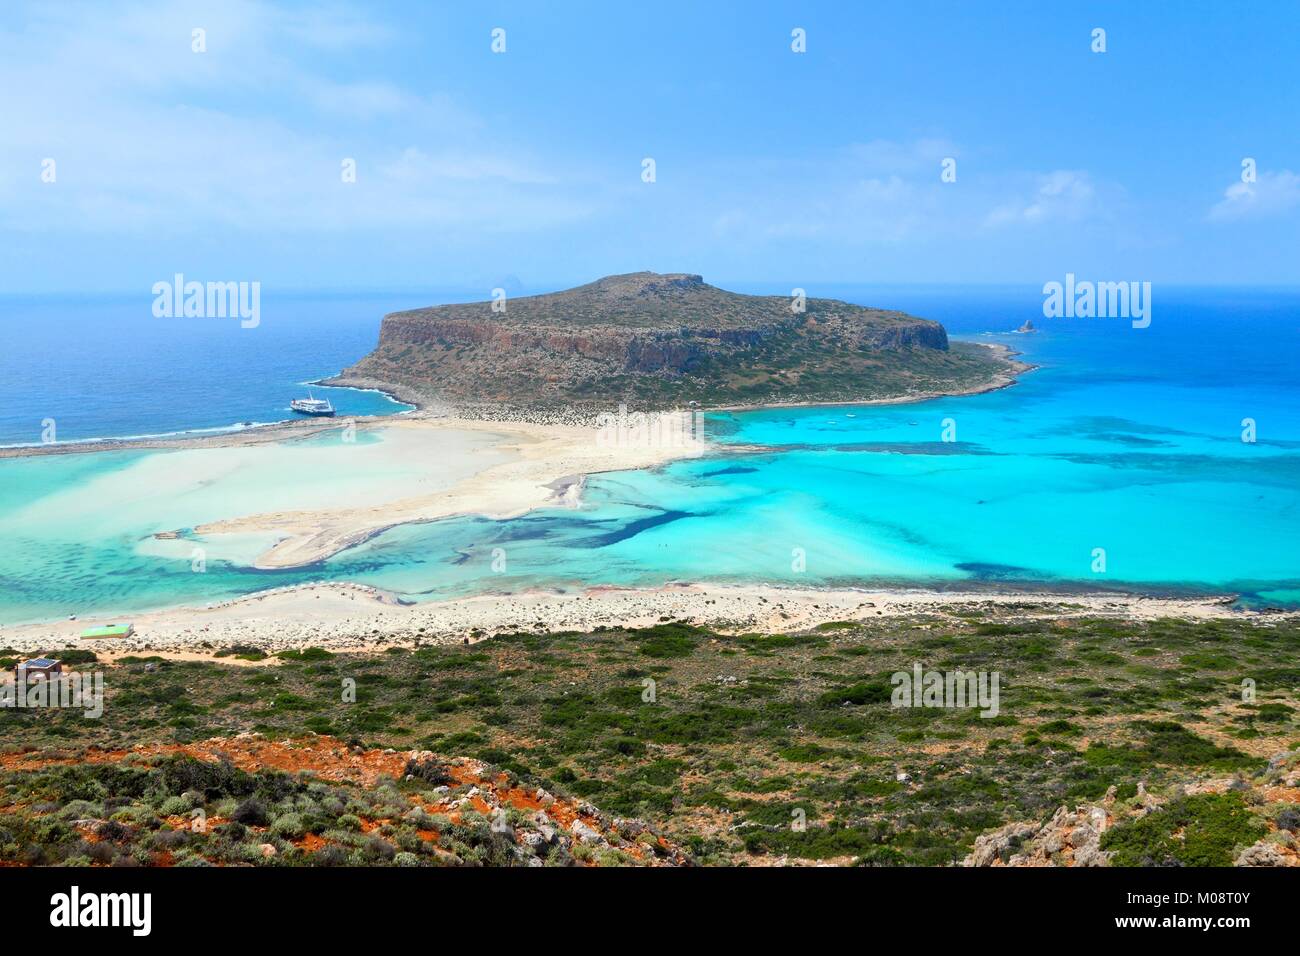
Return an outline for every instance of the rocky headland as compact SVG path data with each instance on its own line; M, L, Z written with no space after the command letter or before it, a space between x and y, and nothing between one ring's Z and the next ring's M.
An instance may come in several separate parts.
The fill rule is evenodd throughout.
M609 277L563 292L492 301L445 305L393 313L384 318L377 348L328 384L380 388L421 403L453 404L464 417L494 417L504 408L533 415L558 408L579 413L624 401L646 410L697 405L701 407L901 400L1003 387L1026 368L1003 349L952 342L941 324L900 312L868 308L832 299L742 295L709 285L698 275L643 272Z

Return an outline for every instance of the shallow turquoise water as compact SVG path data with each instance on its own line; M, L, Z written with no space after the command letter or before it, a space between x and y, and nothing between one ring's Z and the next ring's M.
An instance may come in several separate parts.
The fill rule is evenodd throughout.
M148 486L74 523L31 520L35 503L133 465L143 452L0 462L0 622L198 602L309 580L353 580L385 587L414 600L527 587L659 583L674 579L856 586L977 584L1010 581L1064 586L1241 591L1249 603L1300 606L1300 380L1293 359L1300 349L1300 297L1293 293L1200 291L1167 300L1148 331L1111 324L1047 324L1035 312L1041 299L1018 292L948 300L883 302L940 319L964 332L1012 328L1029 316L1045 327L1039 336L977 337L1013 344L1042 367L1009 390L902 406L777 409L708 418L718 454L660 469L593 477L579 510L542 510L510 521L465 518L394 529L313 568L274 572L253 571L233 557L209 561L205 574L191 574L189 561L149 552L148 537L184 510L185 502L159 502ZM1257 441L1240 440L1245 417L1256 420ZM946 418L955 426L955 441L943 441ZM1097 570L1096 548L1105 552L1105 570Z

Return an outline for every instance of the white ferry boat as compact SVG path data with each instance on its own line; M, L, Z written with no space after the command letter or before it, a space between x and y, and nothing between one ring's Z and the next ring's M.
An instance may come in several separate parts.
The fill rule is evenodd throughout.
M302 414L312 416L334 416L335 411L331 403L324 399L315 399L309 390L309 398L300 398L292 400L290 406L293 411Z

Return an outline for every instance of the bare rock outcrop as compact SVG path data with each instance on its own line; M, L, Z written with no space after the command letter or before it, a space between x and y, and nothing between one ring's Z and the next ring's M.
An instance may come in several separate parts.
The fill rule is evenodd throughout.
M1072 811L1062 805L1046 823L1039 826L1022 822L1012 823L977 838L972 853L963 860L962 865L974 867L995 866L1105 866L1108 862L1108 855L1100 849L1101 836L1112 822L1105 806L1083 805Z
M1113 785L1099 804L1078 806L1073 812L1063 805L1042 825L1017 821L976 837L971 853L962 861L962 866L1111 866L1111 853L1101 848L1102 836L1113 826L1130 823L1184 805L1190 799L1232 795L1255 820L1252 835L1265 834L1250 845L1237 847L1231 859L1235 866L1251 867L1300 866L1300 750L1276 754L1259 774L1206 777L1170 784L1162 790L1163 797L1151 793L1143 782L1137 783L1135 793L1125 800L1116 800L1116 789ZM1173 830L1181 830L1185 822L1175 818Z

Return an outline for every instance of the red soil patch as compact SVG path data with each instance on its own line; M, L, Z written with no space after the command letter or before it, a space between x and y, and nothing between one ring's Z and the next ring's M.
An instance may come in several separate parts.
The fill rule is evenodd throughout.
M400 777L407 759L403 753L374 750L354 753L344 744L332 738L322 737L299 741L274 742L254 737L234 737L181 745L159 745L142 746L129 750L101 750L93 747L75 755L33 751L0 755L0 769L22 771L78 763L112 763L178 754L212 762L227 759L244 771L277 770L295 774L305 769L330 782L351 782L369 787L382 777Z
M294 845L307 852L314 852L328 845L328 841L316 834L308 833L302 839L294 841Z
M138 762L178 754L210 762L227 760L246 772L276 770L295 775L305 771L324 781L372 787L382 778L401 779L414 753L380 750L355 752L337 739L323 736L296 740L270 741L257 736L243 735L231 738L216 738L191 744L139 746L130 750L103 750L91 748L81 752L27 752L0 754L0 769L26 772L52 766L86 763ZM555 828L571 835L575 819L611 840L621 851L641 861L650 857L649 848L638 842L620 838L594 816L580 812L574 803L560 798L539 800L536 790L510 785L510 777L503 773L488 773L483 765L471 760L458 760L445 766L452 780L451 789L476 787L479 791L466 798L458 793L410 795L412 803L459 823L463 812L470 809L490 818L507 806L529 815L543 814ZM292 842L306 852L316 852L330 842L314 833ZM189 829L192 821L185 815L174 815L164 821L175 830ZM361 820L361 831L371 833L391 820ZM422 840L436 843L441 835L434 829L417 831ZM659 836L656 842L674 856L677 851ZM207 822L209 827L224 821L211 817ZM420 758L440 759L428 754L419 754Z

